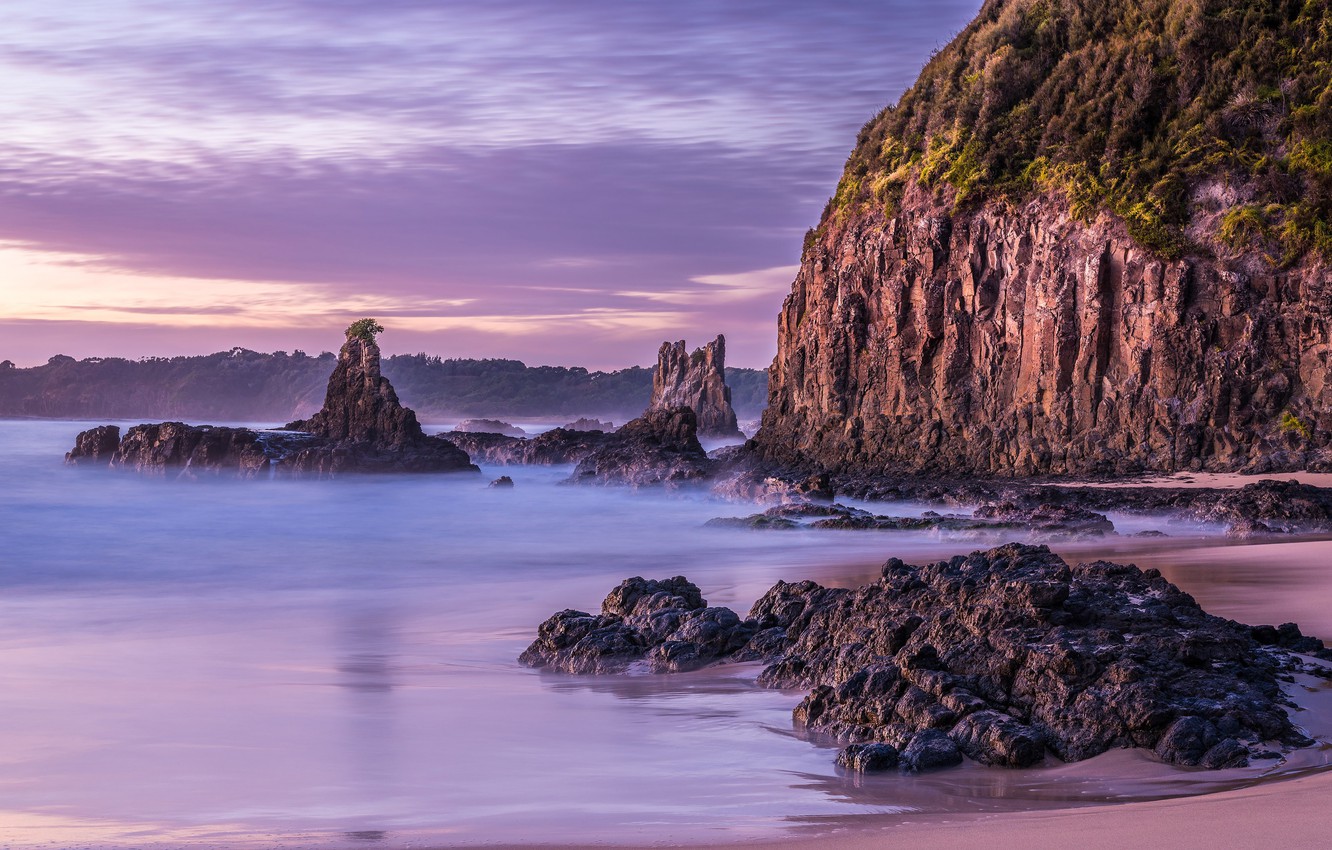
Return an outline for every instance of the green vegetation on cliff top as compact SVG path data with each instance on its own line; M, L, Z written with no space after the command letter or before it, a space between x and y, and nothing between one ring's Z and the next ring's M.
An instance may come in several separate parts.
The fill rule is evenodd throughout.
M1273 264L1293 264L1311 251L1332 259L1332 27L1327 0L987 0L975 20L926 65L915 85L863 128L820 228L853 213L880 209L891 216L912 179L938 191L950 186L957 210L988 200L1019 202L1039 192L1063 194L1074 216L1087 221L1104 209L1122 218L1135 241L1169 259L1202 248L1186 240L1193 190L1209 180L1230 188L1234 203L1203 238L1224 248L1265 252Z

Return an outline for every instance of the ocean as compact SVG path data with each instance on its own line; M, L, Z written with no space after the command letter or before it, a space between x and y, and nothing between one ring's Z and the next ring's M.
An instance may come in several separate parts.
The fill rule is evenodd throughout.
M0 424L0 727L0 841L7 846L404 846L416 843L720 842L777 838L875 819L1157 798L1261 781L1264 769L1200 773L1166 768L1141 753L1117 752L1080 764L1021 771L968 767L922 776L849 776L834 766L835 744L798 735L789 713L803 694L758 688L756 665L732 665L679 675L567 676L526 669L515 661L543 619L564 607L593 611L624 577L688 576L711 603L745 611L777 579L854 586L872 580L890 555L919 563L984 547L976 542L897 532L771 532L703 527L707 519L758 510L698 493L564 486L568 468L485 468L480 476L351 477L334 480L183 481L62 465L82 422L5 420ZM1122 529L1164 527L1169 538L1119 538L1054 547L1071 559L1112 558L1160 568L1213 612L1252 622L1297 621L1315 635L1332 633L1326 542L1236 547L1216 527L1167 525L1159 518L1113 517ZM515 479L512 490L486 487L500 473ZM877 513L920 511L922 505L876 506Z

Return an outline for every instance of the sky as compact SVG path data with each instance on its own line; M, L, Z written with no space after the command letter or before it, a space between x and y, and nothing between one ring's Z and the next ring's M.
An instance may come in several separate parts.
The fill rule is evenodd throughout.
M528 363L613 368L652 362L661 340L687 339L692 347L726 333L729 365L765 367L776 350L776 314L796 272L803 233L816 222L861 126L912 82L922 64L976 13L980 0L809 2L590 0L8 0L0 43L0 357L27 367L60 353L76 357L202 354L238 346L258 350L336 350L348 322L369 315L385 325L384 352L521 359Z

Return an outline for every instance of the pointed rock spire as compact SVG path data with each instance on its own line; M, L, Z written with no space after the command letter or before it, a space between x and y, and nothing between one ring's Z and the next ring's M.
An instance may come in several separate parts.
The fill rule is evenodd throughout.
M663 342L659 352L653 383L653 392L649 410L661 410L683 406L692 408L696 414L699 436L726 437L741 436L731 401L731 393L725 382L725 338L721 336L690 354L683 340L672 343Z

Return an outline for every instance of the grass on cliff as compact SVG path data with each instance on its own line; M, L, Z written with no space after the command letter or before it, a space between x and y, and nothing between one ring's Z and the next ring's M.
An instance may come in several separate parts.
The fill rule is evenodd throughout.
M1169 259L1196 248L1185 240L1193 189L1206 180L1232 188L1243 211L1224 215L1209 240L1236 250L1259 248L1277 265L1295 263L1310 252L1332 257L1332 23L1325 0L987 0L975 20L927 64L914 86L864 127L820 227L854 214L878 209L893 215L909 180L940 190L950 186L958 210L988 199L1020 201L1039 191L1066 196L1073 214L1086 221L1105 209L1119 216L1138 243Z

